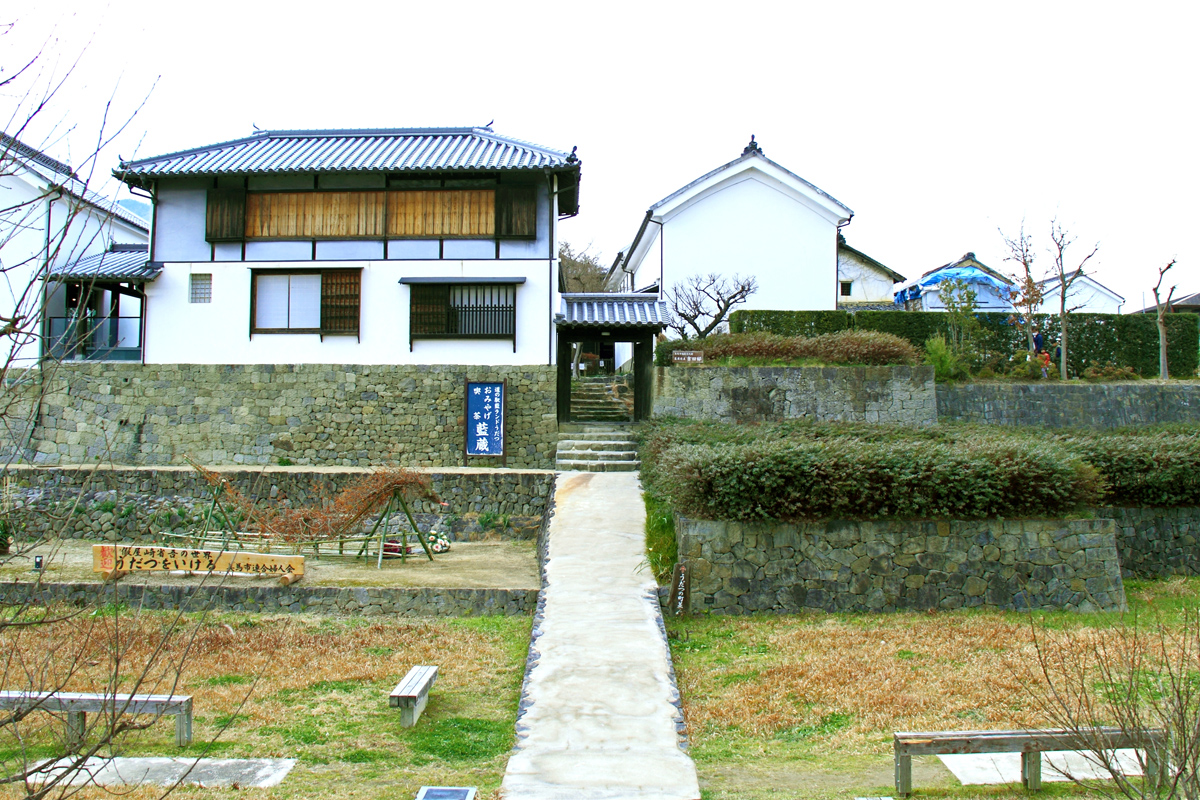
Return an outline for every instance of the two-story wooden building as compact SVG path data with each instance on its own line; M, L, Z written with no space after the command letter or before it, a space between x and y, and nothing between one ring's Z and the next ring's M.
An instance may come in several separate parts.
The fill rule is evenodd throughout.
M556 232L557 220L577 214L580 164L575 155L496 135L490 128L266 131L238 140L122 163L113 174L152 197L153 219L148 259L157 276L145 285L144 363L299 364L553 364L556 353L553 317L560 303Z

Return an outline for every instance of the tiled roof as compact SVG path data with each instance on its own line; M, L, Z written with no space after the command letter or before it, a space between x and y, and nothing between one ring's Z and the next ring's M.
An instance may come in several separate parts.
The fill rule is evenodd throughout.
M263 131L250 137L155 157L122 163L115 174L123 179L135 176L165 176L331 172L387 172L469 170L524 170L578 166L578 159L572 154L497 135L488 128L431 128L427 129L390 129Z
M149 223L139 215L111 200L89 189L86 183L77 177L71 167L22 142L0 131L0 164L6 159L19 161L49 184L60 186L69 193L95 207L144 231L148 231Z
M562 294L562 312L556 316L556 324L561 327L655 327L660 329L666 326L670 319L666 304L655 295L639 294Z
M48 280L92 280L104 282L121 281L141 282L154 280L162 271L162 265L149 263L146 245L125 246L117 245L114 249L104 253L85 257L66 265L52 268L48 276Z

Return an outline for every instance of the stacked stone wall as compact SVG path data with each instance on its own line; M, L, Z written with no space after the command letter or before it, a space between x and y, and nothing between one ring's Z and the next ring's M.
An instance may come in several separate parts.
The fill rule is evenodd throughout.
M1200 574L1200 508L1185 507L1181 508L1104 508L1096 510L1097 515L1112 518L1116 525L1116 533L1123 574L1128 577L1155 578L1177 575L1195 576Z
M1116 610L1126 607L1113 520L998 520L930 522L875 521L832 521L803 524L723 522L677 518L676 525L680 559L690 567L692 613L746 614L756 612L796 612L809 609L844 612L971 608L1024 609Z
M347 365L152 365L109 363L69 363L46 375L44 385L32 380L18 391L41 394L33 434L28 441L9 439L3 447L27 461L46 464L103 463L146 465L182 464L187 456L203 464L278 464L369 466L388 464L417 467L447 467L463 464L465 381L507 381L507 466L519 468L552 468L557 438L555 368L551 366ZM476 460L472 465L493 464L498 460Z
M532 614L537 602L537 589L515 589L355 587L350 588L289 586L282 588L275 586L249 587L205 586L83 583L0 583L0 608L28 601L43 604L61 602L79 606L92 606L103 603L120 603L136 609L201 611L206 610L257 613L311 613L329 615L378 616L428 616L447 617L493 615L521 616Z
M188 534L201 529L212 502L211 486L192 468L87 467L12 467L8 468L10 520L17 535L119 541L150 541L164 534ZM452 541L476 541L488 537L532 539L542 527L554 488L554 472L539 470L456 469L426 470L432 489L447 505L431 500L414 500L409 507L422 530L438 529ZM370 472L362 468L315 469L274 467L265 469L219 468L220 474L248 499L294 506L318 506ZM396 532L407 529L407 522L396 514L392 525ZM370 517L364 523L368 528L376 518Z
M732 422L762 422L789 419L878 423L923 426L938 422L933 369L927 366L863 367L676 367L656 367L653 415Z
M1161 423L1179 423L1200 424L1200 383L1146 383L1079 384L1037 383L1024 384L990 383L938 385L936 389L937 419L943 422L967 422L1011 426L1038 426L1050 428L1083 427L1101 429Z

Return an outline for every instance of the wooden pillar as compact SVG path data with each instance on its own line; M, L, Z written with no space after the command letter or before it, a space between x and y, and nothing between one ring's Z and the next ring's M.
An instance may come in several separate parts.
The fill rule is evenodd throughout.
M652 411L653 389L653 334L648 333L634 340L634 421L640 421L650 418Z
M570 422L571 368L571 340L560 330L558 334L557 355L557 418L559 423Z

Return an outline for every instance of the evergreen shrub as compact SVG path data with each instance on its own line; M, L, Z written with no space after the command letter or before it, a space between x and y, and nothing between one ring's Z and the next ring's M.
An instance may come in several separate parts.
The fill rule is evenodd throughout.
M742 445L684 445L671 448L661 455L665 491L679 514L707 519L792 521L835 518L973 519L1021 516L1062 516L1099 499L1102 485L1096 470L1060 446L1028 440L962 439L952 445L929 442L866 442L845 438L815 442L793 441L763 441Z
M727 334L712 336L693 343L694 348L704 350L706 361L734 358L792 361L811 359L830 364L853 364L882 365L915 363L918 359L917 350L904 340L889 334L871 331L845 330L813 337L785 336L767 333Z
M813 337L824 334L835 333L852 327L852 318L848 312L840 310L817 311L751 310L738 310L731 314L729 320L731 334L762 332L786 336Z
M1063 516L1088 505L1144 507L1200 506L1200 435L1192 425L1099 432L1080 431L1048 436L1044 430L957 425L913 429L876 425L793 421L756 425L655 420L641 431L642 482L685 516L729 520L847 518L974 518Z

